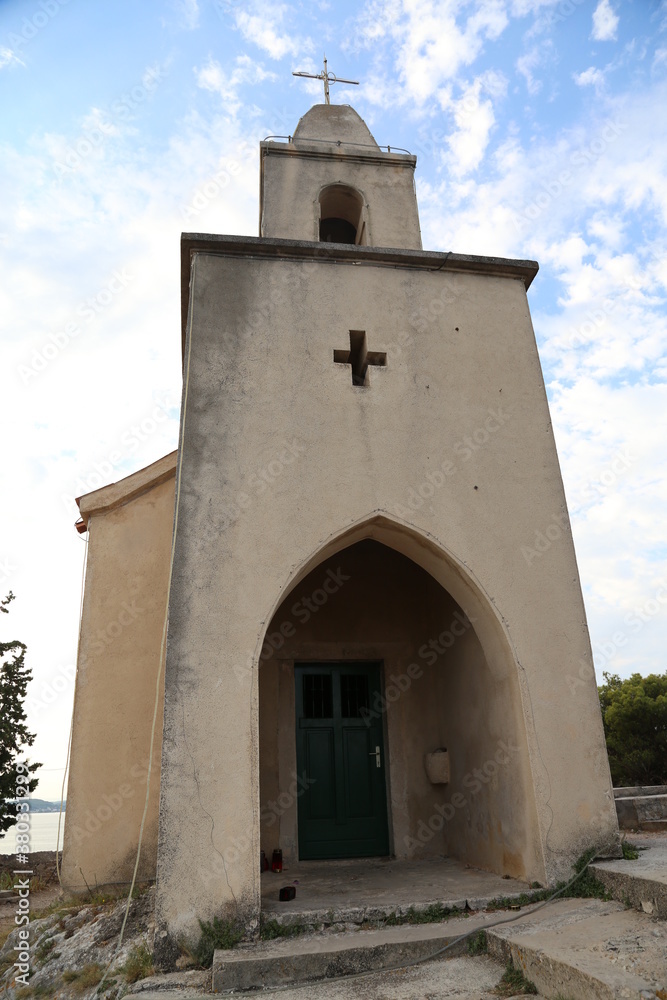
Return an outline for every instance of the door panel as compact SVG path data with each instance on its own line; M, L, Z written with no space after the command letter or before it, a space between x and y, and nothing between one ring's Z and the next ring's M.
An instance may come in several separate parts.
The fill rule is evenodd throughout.
M295 665L298 771L309 779L308 786L298 799L299 858L304 859L386 855L389 851L385 776L385 758L381 719L370 718L367 711L380 691L380 663L309 663Z
M335 771L334 738L333 729L305 730L306 750L306 770L311 779L309 808L312 819L335 819Z

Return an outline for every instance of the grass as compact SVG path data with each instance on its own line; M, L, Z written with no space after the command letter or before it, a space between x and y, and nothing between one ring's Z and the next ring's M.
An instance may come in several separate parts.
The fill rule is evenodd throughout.
M53 984L39 984L33 987L22 987L15 991L15 996L16 1000L27 1000L27 998L48 998L54 996L57 987Z
M212 966L214 950L219 949L228 950L233 948L245 935L245 928L237 922L214 917L211 923L199 921L201 932L201 937L194 951L194 957L201 967L207 968Z
M482 930L468 940L468 955L475 956L488 953L488 942L486 932Z
M559 898L598 898L604 900L609 900L613 898L604 885L589 868L584 871L588 863L595 855L595 847L585 851L575 863L574 870L580 875L568 889L563 892Z
M637 846L623 839L621 843L623 859L628 860L637 860L639 857L639 850Z
M67 970L62 973L62 979L64 983L71 984L75 992L83 992L88 989L99 984L103 976L104 970L102 966L98 963L90 963L78 970Z
M20 876L13 875L12 873L3 870L0 874L0 891L14 890L16 881ZM37 892L46 887L46 883L42 881L39 876L33 876L29 881L29 887L32 892Z
M153 957L151 953L144 943L135 947L131 950L125 963L119 970L124 975L126 982L133 983L153 975L154 974Z
M493 992L502 997L512 997L518 995L534 995L538 992L534 983L526 978L522 970L516 968L510 959L507 964L501 980L495 988Z
M465 916L465 912L457 908L444 907L441 903L435 903L424 909L416 910L412 906L403 914L398 914L394 912L388 915L382 923L386 926L397 926L405 924L426 924L440 922L445 920L453 916Z
M74 897L70 897L62 900L56 899L50 904L43 909L34 914L34 919L41 919L56 914L71 915L75 915L88 904Z
M597 898L607 901L613 898L604 885L586 865L594 856L596 849L592 848L580 856L574 865L575 873L580 873L578 878L557 898ZM566 885L566 881L560 881L555 887L542 889L528 893L523 893L516 897L499 897L492 900L487 906L487 910L504 909L517 904L521 906L542 901L552 896L554 892Z
M56 945L56 941L54 937L46 937L41 941L35 950L35 958L38 963L42 963Z
M297 922L286 925L280 924L276 919L267 920L262 917L260 924L260 938L263 940L272 940L280 938L292 938L307 933L311 928L301 922Z

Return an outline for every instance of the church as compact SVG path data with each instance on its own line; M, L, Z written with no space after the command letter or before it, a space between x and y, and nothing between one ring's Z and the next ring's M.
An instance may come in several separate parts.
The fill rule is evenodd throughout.
M588 847L618 842L618 830L583 601L552 426L527 298L536 262L423 250L415 188L416 156L378 144L354 108L326 103L309 109L291 136L260 143L260 237L184 234L181 240L183 389L178 450L128 477L79 498L81 529L89 532L64 843L63 883L71 889L131 880L141 831L140 879L156 879L156 954L167 965L183 940L197 940L200 920L236 919L256 929L260 914L260 852L282 851L284 862L362 857L450 858L493 873L548 884L570 874L573 861Z

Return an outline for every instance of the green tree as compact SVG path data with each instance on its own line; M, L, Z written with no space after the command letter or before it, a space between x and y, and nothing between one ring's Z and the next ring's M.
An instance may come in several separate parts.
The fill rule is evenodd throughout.
M25 664L26 645L17 640L0 643L0 833L6 830L16 821L16 808L12 801L17 797L17 787L25 788L27 794L37 787L38 779L30 776L42 765L30 762L25 766L23 748L31 746L36 738L27 728L24 707L27 686L32 676L30 669ZM0 603L0 611L6 614L14 596L11 592Z
M644 677L637 673L623 680L617 675L604 674L605 684L598 688L600 697L605 736L614 786L667 784L667 672L663 675L652 674Z

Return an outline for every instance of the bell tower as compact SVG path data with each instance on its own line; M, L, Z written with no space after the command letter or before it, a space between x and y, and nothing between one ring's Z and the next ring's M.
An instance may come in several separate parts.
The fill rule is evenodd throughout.
M551 422L526 293L538 269L537 262L422 250L414 182L415 156L380 146L352 107L323 104L308 110L288 140L261 142L260 237L182 234L182 289L184 368L166 660L156 903L155 957L166 968L177 960L180 940L196 944L201 921L238 920L253 934L261 913L260 851L282 850L288 860L390 854L399 860L447 855L465 864L544 885L568 876L573 862L588 847L618 843L618 829L579 579ZM424 764L447 747L447 775L434 781ZM556 541L535 551L535 539L554 537Z
M260 237L421 250L422 246L414 180L416 157L406 152L379 147L367 126L351 106L324 104L314 106L301 119L287 143L267 140L260 144Z

